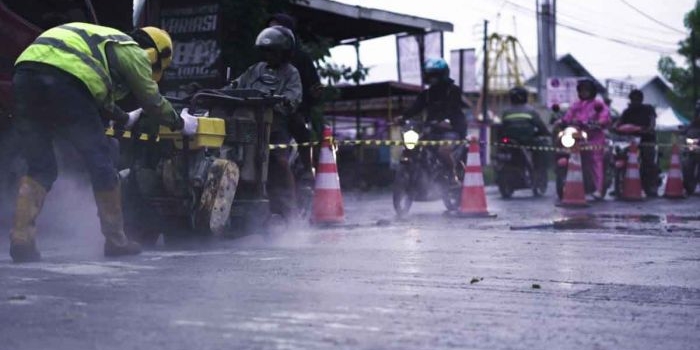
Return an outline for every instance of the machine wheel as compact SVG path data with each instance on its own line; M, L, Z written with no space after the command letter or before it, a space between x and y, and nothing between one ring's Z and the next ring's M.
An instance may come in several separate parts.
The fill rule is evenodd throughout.
M196 227L208 233L212 233L216 235L222 235L227 225L239 178L239 170L236 164L230 161L223 159L216 159L210 167L202 193L195 220Z
M393 187L393 205L396 212L399 217L403 217L409 212L413 202L413 192L411 186L411 178L409 170L406 166L401 165L396 172Z

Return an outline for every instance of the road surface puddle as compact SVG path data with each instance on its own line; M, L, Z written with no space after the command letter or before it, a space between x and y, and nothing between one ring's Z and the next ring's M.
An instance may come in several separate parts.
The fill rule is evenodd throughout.
M608 213L598 214L583 213L581 214L571 214L547 223L519 226L511 226L510 230L544 230L548 229L561 230L615 230L618 232L624 232L649 235L667 235L668 233L700 235L700 232L696 229L697 221L700 221L700 216L692 215L662 214L663 215L651 214Z

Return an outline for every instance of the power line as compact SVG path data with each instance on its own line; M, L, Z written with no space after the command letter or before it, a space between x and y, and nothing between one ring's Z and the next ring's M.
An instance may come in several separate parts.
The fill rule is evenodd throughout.
M660 25L666 28L674 31L681 34L686 34L686 32L675 28L668 25L647 14L625 0L618 0L635 11L641 15L655 23Z
M603 40L605 40L630 47L652 52L668 54L674 54L675 52L673 49L649 44L637 43L626 40L599 34L565 23L561 21L557 21L557 25L575 32ZM522 13L526 13L530 15L538 11L507 0L509 4Z
M608 31L615 32L625 38L633 38L645 41L652 41L657 45L676 47L677 42L675 38L677 34L666 31L662 31L668 35L674 35L674 40L658 38L660 30L641 26L637 23L626 23L618 20L613 23L609 22L596 23L595 27ZM593 11L589 8L579 7L577 11L585 11L590 13L590 15L584 16L576 16L570 15L560 9L563 7L557 9L556 18L563 19L571 25L577 24L577 26L586 28L587 22L581 18L595 18L603 15L603 13L597 11ZM642 38L637 36L640 31L647 32L652 32L656 35ZM572 5L579 5L577 4L567 4L567 6ZM631 29L632 32L625 31Z

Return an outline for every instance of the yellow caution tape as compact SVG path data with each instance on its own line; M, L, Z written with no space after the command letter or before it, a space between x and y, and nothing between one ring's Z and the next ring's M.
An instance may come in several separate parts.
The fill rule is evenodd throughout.
M362 140L341 140L329 139L329 143L336 147L341 146L404 146L405 142L401 140L366 139ZM524 149L546 152L570 152L570 149L551 146L543 146L521 145L498 143L490 143L489 146ZM457 146L470 144L472 140L420 140L414 143L417 146ZM286 149L302 147L312 147L320 145L321 141L314 141L310 142L281 144L269 144L269 150L282 149ZM639 147L648 147L671 148L674 144L639 143ZM579 148L584 151L597 150L608 148L606 145L586 145ZM105 133L108 136L116 136L117 134L113 128L108 128ZM138 136L141 141L149 141L149 135L143 133ZM132 135L130 131L124 131L120 136L124 138L131 138ZM689 148L685 145L679 145L680 148ZM159 137L155 139L159 142Z

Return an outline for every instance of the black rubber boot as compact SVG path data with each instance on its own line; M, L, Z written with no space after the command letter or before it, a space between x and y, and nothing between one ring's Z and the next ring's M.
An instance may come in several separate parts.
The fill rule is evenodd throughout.
M131 255L137 255L141 253L142 249L140 244L131 240L124 245L118 246L112 243L109 240L105 242L104 249L104 255L107 257L115 257Z
M41 255L34 244L11 244L10 249L10 255L12 258L14 263L20 263L39 262L41 259Z

